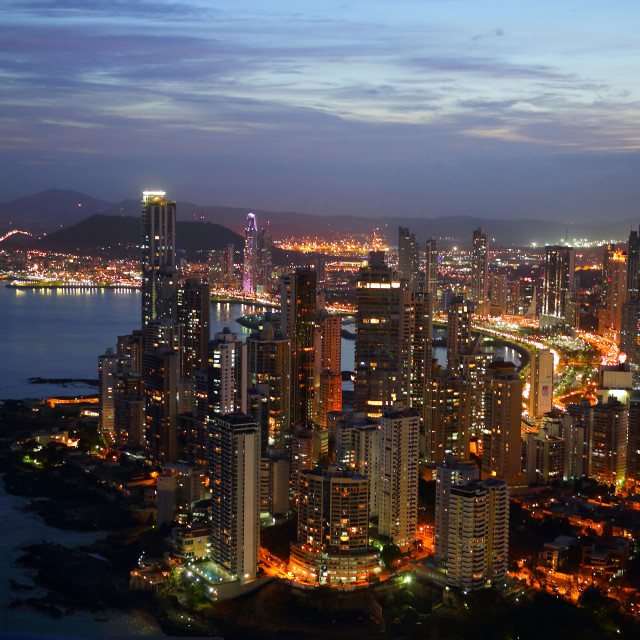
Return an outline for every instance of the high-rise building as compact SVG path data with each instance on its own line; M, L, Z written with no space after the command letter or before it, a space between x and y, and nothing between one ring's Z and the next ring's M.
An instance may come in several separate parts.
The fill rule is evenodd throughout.
M448 455L445 460L437 465L436 472L435 526L435 561L442 562L447 562L449 527L449 497L452 486L465 485L479 479L479 468L473 465L459 462L455 456Z
M99 402L100 426L100 430L103 435L113 435L114 427L114 397L116 390L116 376L118 372L118 357L114 354L113 349L109 348L105 353L98 358Z
M470 391L468 381L445 370L427 380L427 401L424 408L424 429L425 435L424 452L426 461L431 464L440 464L449 456L454 455L460 460L464 461L470 458Z
M552 410L553 406L553 385L554 357L552 352L548 348L532 353L530 369L529 412L530 418L538 418Z
M426 254L426 290L431 296L432 304L434 308L437 308L438 282L439 271L438 273L439 262L438 243L436 238L433 236L427 241Z
M624 352L637 380L640 363L640 297L635 297L627 300L622 307L621 319L620 348L622 352Z
M258 233L255 214L249 213L247 216L247 223L245 229L245 239L243 269L243 291L246 293L255 293L257 285L258 238Z
M339 372L334 372L326 370L321 372L319 379L319 395L317 422L322 428L327 428L327 414L331 412L342 411L342 374Z
M461 358L462 354L471 352L471 306L460 297L455 297L447 308L447 368L453 372L458 372L461 367Z
M629 408L628 431L627 458L627 463L626 478L628 484L637 488L640 484L640 395L634 394L630 400Z
M177 432L176 417L178 413L178 405L180 370L180 359L178 351L165 347L160 347L146 350L143 357L143 379L145 399L146 433L147 456L154 464L163 464L177 461L178 457Z
M243 346L236 334L232 333L229 328L225 327L222 332L216 333L213 340L208 344L208 369L207 373L211 380L210 407L208 414L209 419L213 419L214 413L227 414L240 412L242 407L243 386L244 382L242 374L242 358Z
M626 475L629 423L629 411L628 407L611 397L608 402L597 404L591 408L592 414L591 426L590 461L589 476L602 483L620 486L624 483Z
M369 478L369 500L370 516L378 516L378 488L380 477L380 436L381 430L379 420L349 416L337 423L334 428L335 454L336 465L341 468Z
M418 443L420 418L415 412L386 407L380 420L380 477L378 489L379 511L379 522L378 529L381 537L392 542L405 551L416 539L418 482L418 464L419 458Z
M281 334L291 340L291 425L301 424L310 427L314 421L315 326L317 309L316 272L310 268L298 268L294 272L286 274L282 277L281 299Z
M490 298L491 312L492 314L501 315L506 313L507 311L509 296L509 288L506 274L496 273L490 274Z
M165 200L165 191L143 191L142 210L142 326L144 327L150 322L158 318L175 319L177 299L178 273L176 266L175 241L176 202Z
M560 481L564 478L566 454L564 437L551 433L549 428L545 426L536 433L530 432L524 435L525 455L525 465L529 484L538 484L547 485L554 481Z
M379 553L369 547L368 523L369 519L369 507L368 503L369 483L367 478L331 467L321 467L314 470L301 470L298 493L298 520L297 541L291 545L290 570L305 582L321 585L337 586L368 582L371 575L380 570Z
M259 518L260 512L259 476L260 449L258 428L249 416L241 414L216 415L211 427L209 451L209 485L211 489L211 559L233 576L237 576L242 581L256 577L259 548L260 528Z
M197 279L193 278L186 280L178 289L177 322L183 325L182 342L182 378L193 378L196 371L204 371L207 367L207 347L210 337L210 303L209 286Z
M257 237L256 260L256 287L259 292L270 292L272 287L272 257L273 243L271 234L268 229L261 229Z
M249 388L264 384L268 385L268 395L269 399L268 408L269 444L277 446L284 453L290 453L291 427L291 405L290 401L291 385L291 340L284 338L276 338L272 325L267 323L261 331L252 333L246 342L247 350L247 372Z
M545 255L542 303L542 314L552 316L571 326L575 326L574 275L574 252L572 247L564 246L546 246Z
M233 244L228 244L225 249L213 250L209 252L209 280L210 286L214 288L231 289L236 289L234 256L235 252L235 248Z
M495 361L488 367L485 391L485 427L483 435L483 473L490 474L502 479L513 478L521 472L521 422L523 382L515 371L515 366L512 362Z
M505 482L492 478L484 481L452 486L449 493L448 512L449 524L447 546L447 581L449 585L466 591L480 589L506 577L508 570L508 539L509 489Z
M463 378L467 385L469 397L470 433L471 439L481 437L485 422L485 385L487 369L495 356L480 349L479 338L473 344L470 352L461 354L459 358L459 375Z
M422 415L426 396L426 385L433 366L433 352L432 341L433 331L432 300L430 294L422 291L411 291L408 297L406 295L403 310L403 320L401 350L403 361L401 368L401 382L402 400L407 407Z
M604 307L599 330L602 335L607 335L618 344L620 337L623 309L623 305L626 301L627 277L627 254L619 250L614 250L609 256L604 285Z
M627 276L626 297L629 300L640 297L640 237L638 231L632 230L629 235L628 244Z
M415 234L410 233L409 229L404 227L399 227L398 256L399 256L398 267L398 276L402 279L412 284L417 280L419 268L419 249Z
M404 311L403 304L409 293L402 285L391 269L385 266L380 256L373 255L369 265L360 270L356 291L357 303L355 355L356 379L354 389L354 408L356 412L364 412L371 417L380 417L383 408L399 400L401 396L401 367L404 363L401 357L401 343L404 339L402 317Z
M488 236L485 234L483 226L473 231L471 283L470 299L478 304L478 311L480 311L480 306L486 303L488 298L489 278L488 266L489 264L489 245Z

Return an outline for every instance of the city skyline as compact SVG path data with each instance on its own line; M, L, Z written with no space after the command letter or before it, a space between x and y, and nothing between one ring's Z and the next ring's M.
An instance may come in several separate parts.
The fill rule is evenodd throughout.
M634 117L637 102L632 63L637 47L633 26L638 8L628 1L605 6L564 7L545 3L417 3L413 2L352 4L324 3L322 10L284 2L223 5L194 1L187 3L9 2L0 11L9 32L1 48L6 70L3 86L0 164L7 179L0 196L3 201L55 186L68 187L109 199L140 191L145 184L162 183L178 199L324 214L437 216L460 215L586 219L606 214L622 217L635 213L640 188L633 182L639 159Z

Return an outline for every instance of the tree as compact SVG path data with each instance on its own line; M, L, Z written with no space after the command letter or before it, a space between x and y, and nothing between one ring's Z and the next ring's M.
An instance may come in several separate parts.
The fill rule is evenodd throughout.
M388 568L401 560L403 556L402 552L398 546L391 542L385 545L382 549L380 553L381 560L383 561L384 565Z

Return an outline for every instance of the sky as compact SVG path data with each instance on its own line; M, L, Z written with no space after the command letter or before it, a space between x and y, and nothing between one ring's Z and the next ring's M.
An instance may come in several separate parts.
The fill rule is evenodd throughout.
M639 214L640 190L640 2L615 1L368 0L364 2L161 0L3 0L0 6L0 200L5 201L50 188L73 189L112 201L138 197L143 189L163 187L171 198L199 203L337 215L434 217L444 215L578 220L634 217Z

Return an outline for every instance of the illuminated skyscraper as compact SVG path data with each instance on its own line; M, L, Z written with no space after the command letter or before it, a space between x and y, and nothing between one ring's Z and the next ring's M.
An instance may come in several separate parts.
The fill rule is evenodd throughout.
M447 581L450 586L461 588L466 591L481 589L507 576L508 569L509 499L509 487L502 481L492 478L484 481L452 486L449 491L448 508L447 571Z
M481 311L479 307L487 301L488 297L488 288L489 284L488 277L488 257L489 247L488 238L484 231L483 226L473 232L472 264L471 279L471 291L470 299L478 304L478 310Z
M626 479L627 452L629 440L629 410L627 406L611 397L608 402L597 404L591 408L592 414L591 424L590 461L589 476L596 479L599 483L622 485Z
M301 424L310 427L314 421L314 376L315 354L315 325L317 309L316 272L310 268L298 268L292 273L285 274L282 279L281 296L281 334L291 340L292 361L291 378L291 425Z
M384 409L380 422L380 478L378 488L379 514L379 534L405 550L412 544L416 537L418 485L418 465L419 459L418 446L420 418L415 412L388 407Z
M599 332L604 335L608 335L614 342L619 342L621 327L623 309L623 305L626 299L627 279L627 254L619 250L614 250L609 257L606 275L604 297L604 311L602 319L602 325Z
M485 391L485 427L483 437L483 472L505 479L517 476L521 470L521 422L523 382L515 371L515 366L512 362L495 361L488 367Z
M177 301L178 273L176 266L175 243L176 202L165 200L165 191L144 191L142 205L142 326L144 327L150 322L158 318L175 319Z
M461 358L463 353L470 353L471 349L471 308L468 302L464 301L461 297L456 297L447 308L447 366L450 371L457 372L460 370L462 361Z
M272 285L272 255L273 243L271 233L266 229L261 229L257 237L256 260L256 286L259 291L264 292L270 292Z
M554 357L552 352L546 348L532 354L530 372L529 413L529 417L534 418L542 417L542 415L551 411L553 407L553 383Z
M114 354L113 350L109 348L106 353L98 357L99 389L100 430L103 435L110 434L114 431L114 396L116 389L116 375L118 372L118 357Z
M320 467L314 470L300 470L298 498L298 526L297 541L291 545L290 570L301 577L305 582L341 586L353 583L366 583L373 573L379 571L379 552L370 549L368 532L369 506L368 502L369 480L363 476L340 470L335 467Z
M247 222L245 230L244 262L243 267L243 291L246 293L252 293L256 292L257 282L258 240L258 233L255 214L249 213L247 216Z
M424 421L425 439L424 450L426 461L432 464L442 463L448 456L455 455L459 460L464 461L468 460L470 455L470 404L471 396L468 382L462 378L444 370L439 375L429 378L427 382L427 399L424 409Z
M210 303L209 286L196 279L192 278L185 281L178 289L177 320L183 325L182 340L182 377L191 379L197 371L207 370L207 347L210 336Z
M233 244L228 244L226 249L213 250L209 252L209 282L212 287L218 287L228 289L236 288L234 259L235 249Z
M398 256L399 256L398 269L398 276L403 280L405 280L412 284L416 281L419 269L419 248L416 239L415 234L410 233L409 229L404 227L399 227Z
M289 453L291 442L291 405L290 401L291 387L291 341L286 338L275 338L273 326L267 323L262 331L253 333L246 341L247 349L247 371L249 388L264 384L268 385L268 414L269 444L275 445L283 452Z
M436 238L432 236L432 238L427 241L426 256L426 290L431 296L432 304L434 309L438 308L437 300L438 278L439 255L438 252L438 243Z
M209 462L208 470L211 492L211 556L213 560L231 574L237 576L241 582L256 576L259 549L260 529L260 502L259 479L260 443L258 427L249 416L241 414L217 415L210 429Z
M553 316L573 327L575 323L574 286L574 252L572 247L562 246L547 246L545 252L542 309L544 315Z
M468 484L479 479L479 469L474 465L459 462L455 456L449 455L446 459L438 464L436 470L435 526L435 560L442 562L447 562L449 525L449 498L451 487Z
M366 412L369 417L380 417L384 406L389 406L394 402L399 401L401 396L401 368L406 364L406 360L401 362L401 346L403 327L402 317L404 312L403 305L409 294L391 269L385 266L382 256L374 254L368 266L361 268L356 291L358 309L356 319L355 363L356 371L356 378L354 390L354 407L357 412Z

